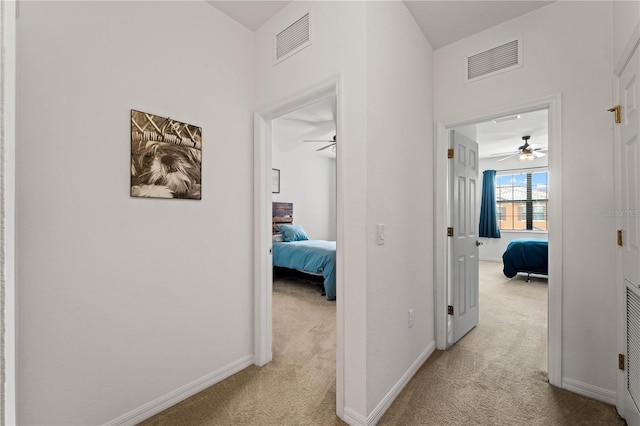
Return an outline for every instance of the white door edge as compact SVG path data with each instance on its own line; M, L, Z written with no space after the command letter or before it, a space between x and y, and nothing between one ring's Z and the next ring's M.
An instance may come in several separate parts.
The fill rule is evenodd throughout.
M325 97L336 96L336 129L338 134L344 135L342 75L338 74L318 83L283 100L258 109L254 116L254 279L255 305L255 330L254 343L255 365L265 365L272 360L272 266L270 253L272 225L270 220L272 195L271 190L271 170L272 156L271 122L276 118L303 107ZM344 420L345 394L345 368L344 355L345 351L344 328L345 307L344 302L344 251L340 247L344 237L344 194L342 180L344 173L344 162L338 154L336 168L336 222L337 226L336 279L337 340L336 351L336 414Z
M446 154L448 146L448 129L485 121L505 115L528 112L548 108L549 124L549 183L551 187L549 209L549 243L548 348L548 373L549 383L560 388L562 384L562 212L562 191L561 94L554 94L520 103L473 113L437 122L435 126L434 163L434 205L440 207L435 210L434 249L435 253L434 260L436 347L440 349L446 349L447 321L446 299L449 276L448 272L449 258L447 250L447 194L448 162Z
M1 358L1 368L4 378L2 393L2 414L1 423L7 425L17 424L17 364L16 347L17 335L15 271L15 187L16 172L15 163L15 118L16 100L15 96L16 58L16 1L2 1L0 5L1 35L0 51L2 55L0 62L0 82L4 95L1 107L2 128L1 141L3 170L1 194L3 207L3 231L0 248L4 254L4 262L1 273L0 284L3 288L4 297L2 301L3 307L4 342Z
M617 340L616 347L619 354L626 354L626 290L621 284L623 279L622 268L622 258L620 250L616 250L616 260L617 306L618 310L617 327ZM640 21L634 29L627 43L619 61L614 70L613 83L613 98L615 103L619 105L621 103L619 87L620 77L640 44ZM619 203L621 199L621 184L622 180L621 176L620 139L620 126L613 126L614 152L614 165L615 169L614 178L614 192L616 208L619 208ZM626 397L626 370L618 370L617 381L616 404L616 408L619 414L624 417L624 412L625 404L629 403ZM622 220L619 216L616 220L616 229L621 229Z

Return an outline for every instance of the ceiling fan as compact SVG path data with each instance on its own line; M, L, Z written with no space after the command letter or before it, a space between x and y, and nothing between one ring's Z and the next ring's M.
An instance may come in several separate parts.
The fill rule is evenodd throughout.
M304 140L304 142L322 142L326 143L329 142L329 144L316 150L317 151L321 151L331 147L333 152L335 152L336 140L336 135L334 134L333 138L330 140L326 139L322 140Z
M536 147L535 145L530 145L528 142L531 136L527 135L522 137L524 144L519 146L517 151L511 153L507 153L493 154L494 156L507 155L497 161L502 161L506 160L515 156L520 156L517 158L521 161L531 161L535 159L547 155L541 151L545 148Z

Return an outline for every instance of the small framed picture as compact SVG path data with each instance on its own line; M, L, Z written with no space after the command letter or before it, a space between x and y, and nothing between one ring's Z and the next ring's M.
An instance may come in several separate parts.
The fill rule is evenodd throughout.
M280 193L280 170L278 169L272 169L272 193Z

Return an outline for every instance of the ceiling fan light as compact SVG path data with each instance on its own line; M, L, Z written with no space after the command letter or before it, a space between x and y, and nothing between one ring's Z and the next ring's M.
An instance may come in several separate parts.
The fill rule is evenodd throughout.
M524 152L520 154L519 159L521 161L531 161L538 157L537 156L534 152Z

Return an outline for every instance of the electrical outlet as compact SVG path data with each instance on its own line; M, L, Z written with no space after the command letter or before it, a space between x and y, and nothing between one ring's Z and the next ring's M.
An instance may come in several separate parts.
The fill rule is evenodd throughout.
M408 312L408 324L409 328L413 327L414 323L414 311L412 307Z
M376 244L380 245L384 245L385 241L385 225L383 224L378 224L376 228Z

